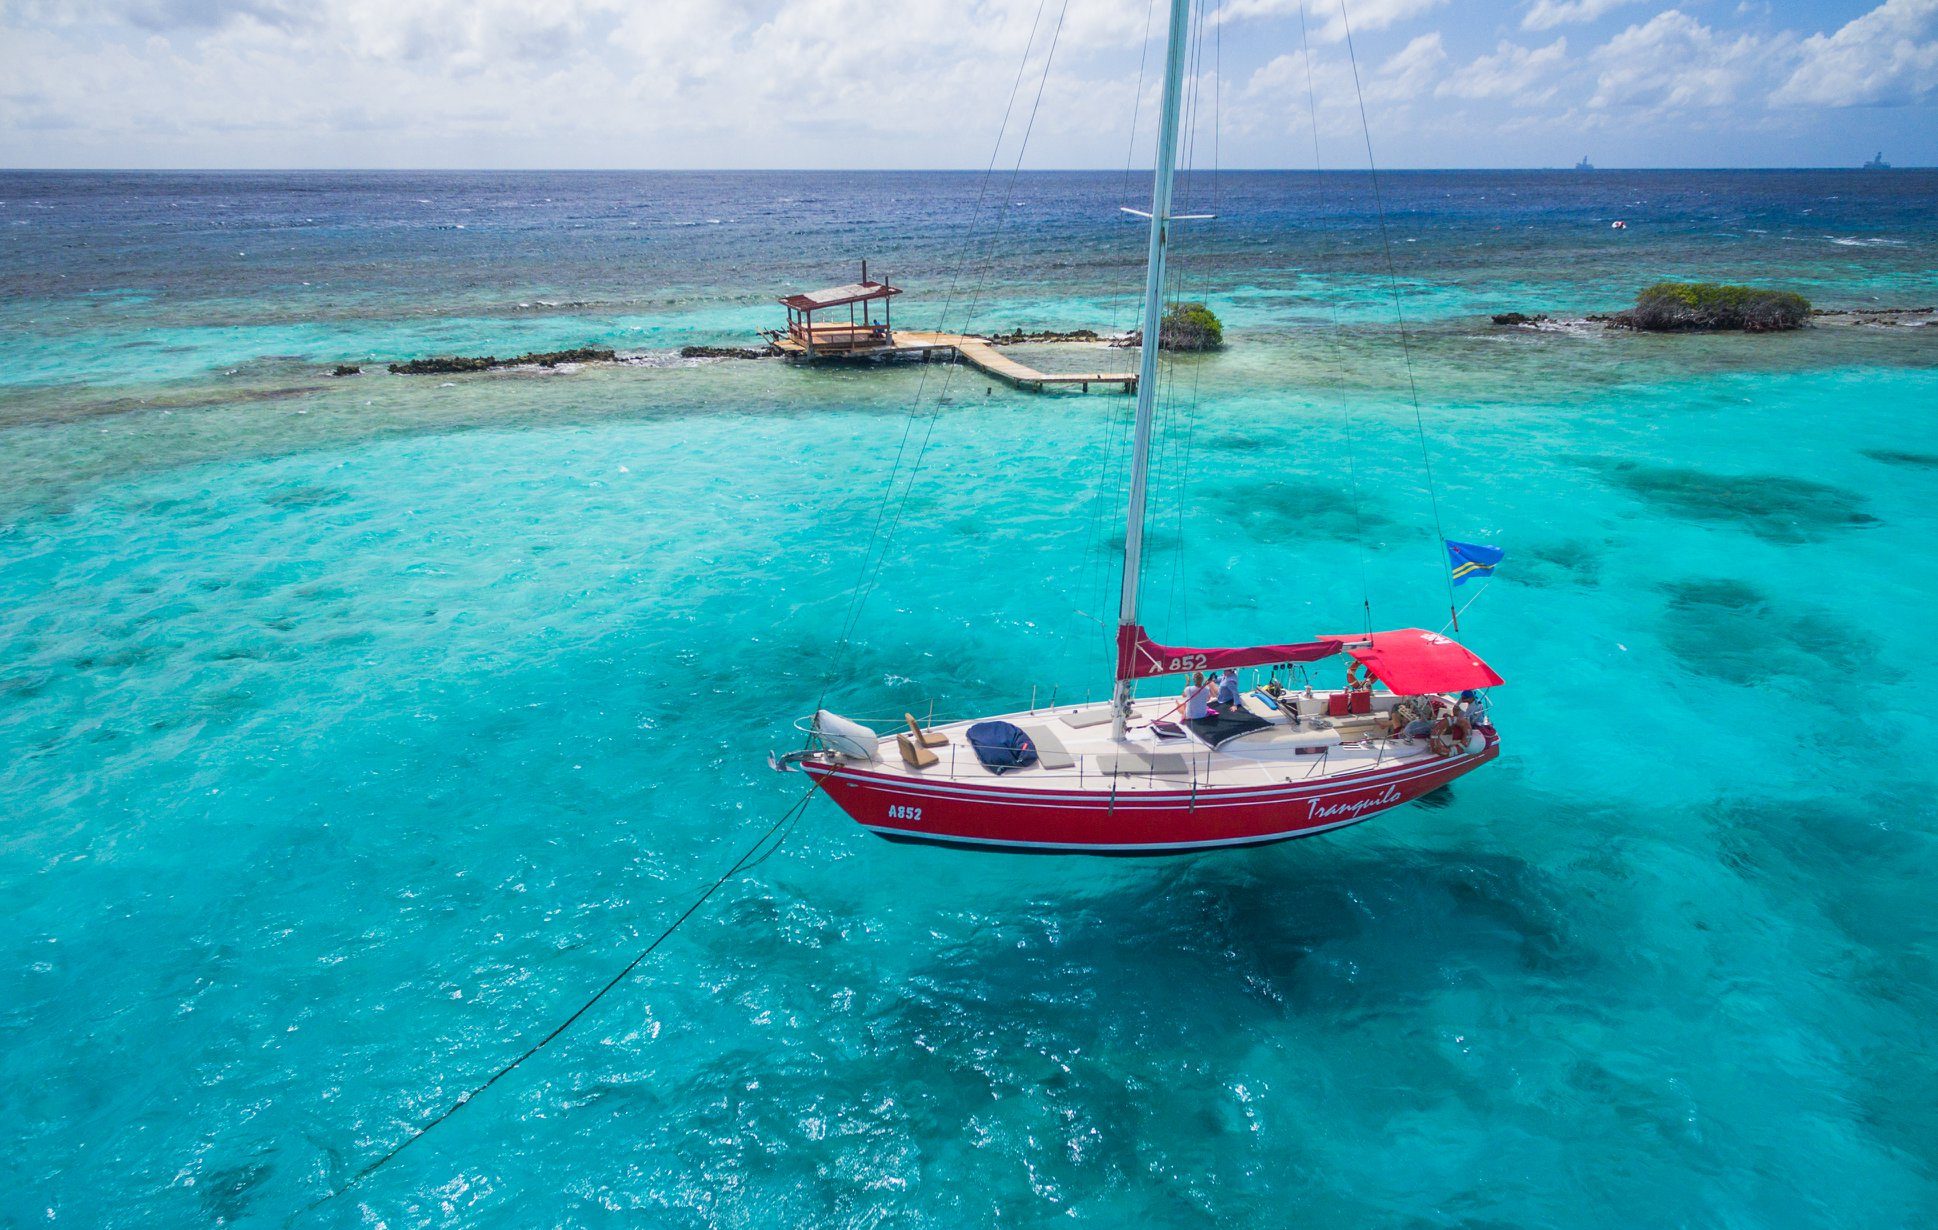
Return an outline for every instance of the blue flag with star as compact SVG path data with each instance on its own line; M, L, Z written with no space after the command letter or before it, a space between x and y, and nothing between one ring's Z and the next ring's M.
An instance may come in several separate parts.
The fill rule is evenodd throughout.
M1446 540L1452 581L1455 586L1463 585L1471 577L1490 577L1498 563L1504 558L1505 550L1495 547Z

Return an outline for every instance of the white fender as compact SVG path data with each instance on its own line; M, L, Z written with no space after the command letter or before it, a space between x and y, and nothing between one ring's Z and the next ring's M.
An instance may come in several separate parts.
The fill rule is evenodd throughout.
M822 708L816 712L813 724L813 732L829 750L847 757L870 761L879 761L879 735L871 729Z

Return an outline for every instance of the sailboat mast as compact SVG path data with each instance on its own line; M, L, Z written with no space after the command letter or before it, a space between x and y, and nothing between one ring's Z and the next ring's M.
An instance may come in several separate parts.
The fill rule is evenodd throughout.
M1155 159L1139 374L1133 438L1119 625L1120 641L1125 629L1136 625L1148 483L1148 460L1157 391L1157 363L1161 325L1165 257L1180 120L1184 50L1187 42L1190 0L1171 0L1160 124ZM1113 737L1124 740L1134 681L1117 677L1113 691Z

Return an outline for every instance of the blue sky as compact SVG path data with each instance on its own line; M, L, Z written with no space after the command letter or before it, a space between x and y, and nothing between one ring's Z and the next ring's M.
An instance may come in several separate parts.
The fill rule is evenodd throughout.
M1024 108L1042 87L1027 167L1119 167L1148 136L1154 81L1137 88L1149 0L276 0L0 0L0 165L230 167L981 167L1022 64ZM1602 167L1853 165L1880 149L1897 165L1938 165L1938 0L1343 0L1373 136L1382 164L1425 167L1569 165L1585 153ZM1199 107L1197 160L1233 166L1312 166L1334 167L1364 164L1341 2L1266 0L1203 0L1207 11L1191 89Z

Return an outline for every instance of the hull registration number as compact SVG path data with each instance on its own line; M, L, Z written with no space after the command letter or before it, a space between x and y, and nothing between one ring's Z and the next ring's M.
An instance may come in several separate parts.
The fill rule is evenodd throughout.
M887 818L893 820L899 820L920 821L922 814L922 810L919 806L905 805L890 805L887 809Z

